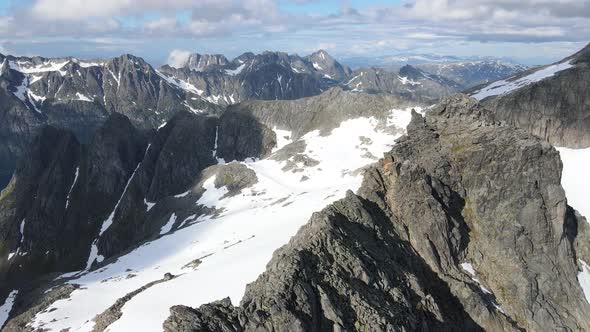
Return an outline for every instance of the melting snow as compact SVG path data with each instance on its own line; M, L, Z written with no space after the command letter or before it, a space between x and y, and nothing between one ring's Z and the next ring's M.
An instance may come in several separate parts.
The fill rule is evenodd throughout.
M541 81L542 79L553 76L556 73L572 67L573 65L568 62L551 65L536 71L528 75L513 81L501 80L494 82L478 91L473 94L472 97L481 100L487 97L492 96L505 94L517 89L535 82Z
M562 177L561 182L566 194L568 204L577 210L590 221L590 176L588 176L588 165L590 165L590 148L582 149L574 149L559 147L558 149L563 164Z
M582 265L582 269L583 270L578 273L578 280L583 291L586 299L590 304L590 268L587 263L582 260L579 260L581 265Z
M153 208L154 205L155 207L156 203L148 202L147 199L144 198L144 203L146 206L146 211L150 212L149 211Z
M205 97L206 100L210 102L215 104L219 104L219 99L223 96L219 95L213 95Z
M9 65L11 69L27 74L45 72L58 71L63 77L68 73L61 70L65 65L69 63L69 60L59 63L55 62L51 60L45 62L41 64L36 65L30 62L26 61L9 61Z
M225 70L225 73L232 76L240 74L244 68L245 68L246 64L243 64L241 65L235 69L232 70L228 69Z
M166 234L166 233L170 232L173 226L177 219L177 217L175 213L172 213L167 223L162 227L160 231L160 235Z
M89 62L81 61L77 63L81 66L79 67L81 67L85 68L98 66L102 66L105 64L103 63L93 62Z
M18 290L13 290L7 297L3 304L0 307L0 328L2 328L8 318L13 306L14 302L15 299L18 293Z
M314 62L312 63L314 64L312 64L315 69L318 70L323 70L323 69L318 63Z
M408 84L413 86L417 85L421 85L421 83L407 78L407 77L398 76L398 78L402 84L406 85Z
M234 196L226 197L227 187L214 188L215 176L205 179L203 186L206 192L194 203L217 209L217 215L190 216L183 221L184 228L171 232L170 220L162 230L166 235L143 245L96 271L85 271L68 282L82 285L67 299L57 301L50 306L55 310L39 313L31 325L57 331L68 328L78 331L90 331L94 326L93 318L114 303L117 299L149 282L159 279L168 272L178 277L150 288L137 295L123 306L121 318L109 326L109 331L161 331L163 322L169 314L170 306L180 304L195 306L229 296L235 304L239 303L247 284L255 280L264 270L274 251L286 243L309 219L312 213L343 197L348 189L355 190L362 184L362 173L358 170L374 162L385 152L390 150L395 138L402 133L392 134L392 130L380 130L384 124L373 118L358 118L343 122L327 136L320 136L318 131L311 132L300 138L306 143L305 154L319 162L316 166L304 168L299 172L283 171L286 162L267 159L243 162L257 174L258 183ZM407 123L408 116L392 115L389 123L403 128ZM202 262L197 268L185 266L198 258ZM126 278L130 270L136 277ZM408 110L393 110L392 113L403 112ZM307 180L302 182L302 176L307 176Z
M296 68L291 65L292 66L290 66L293 72L298 73L302 73L302 71Z
M185 106L189 109L192 113L197 114L203 113L205 111L198 109L196 109L192 107L185 101L183 104Z
M156 73L163 79L171 85L175 87L177 87L185 91L186 91L197 94L197 95L201 95L205 92L204 91L199 89L189 82L181 80L175 77L171 76L167 76L160 72L156 70Z
M76 94L76 100L91 102L93 102L93 100L82 94L78 92Z

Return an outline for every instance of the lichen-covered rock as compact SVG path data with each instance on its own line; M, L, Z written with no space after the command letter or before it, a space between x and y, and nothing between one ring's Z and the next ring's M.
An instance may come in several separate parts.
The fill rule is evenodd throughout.
M326 331L506 330L589 330L590 326L585 314L590 308L578 283L575 240L580 219L570 212L560 182L561 163L557 151L547 143L520 130L491 121L489 113L466 96L458 95L443 100L423 118L415 112L407 133L377 166L367 172L357 196L350 191L345 198L316 213L289 243L275 252L266 272L248 287L239 307L233 307L227 301L204 305L197 309L174 307L164 325L165 331Z

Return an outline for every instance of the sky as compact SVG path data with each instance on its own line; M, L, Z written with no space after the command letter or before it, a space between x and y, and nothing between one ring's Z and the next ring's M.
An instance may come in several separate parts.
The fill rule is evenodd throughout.
M590 42L590 0L286 0L9 0L0 0L0 53L18 55L39 55L49 57L72 56L83 58L104 58L129 53L142 57L155 66L167 63L191 52L224 54L230 59L244 52L281 51L303 55L322 48L339 59L380 57L408 53L429 53L441 55L506 57L525 64L551 63L574 52Z

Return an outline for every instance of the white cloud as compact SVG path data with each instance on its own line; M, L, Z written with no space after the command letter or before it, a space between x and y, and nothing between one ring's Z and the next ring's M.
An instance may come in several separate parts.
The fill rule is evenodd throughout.
M171 51L169 55L166 63L172 67L176 68L180 68L184 66L188 61L188 59L192 52L187 50L177 49L175 49Z

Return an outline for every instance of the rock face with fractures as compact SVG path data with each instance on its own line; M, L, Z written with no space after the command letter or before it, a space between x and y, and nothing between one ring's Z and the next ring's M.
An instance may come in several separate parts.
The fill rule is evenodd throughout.
M556 65L563 65L569 63L571 67L557 72L547 78L523 86L505 94L486 98L481 102L494 111L496 118L507 122L545 139L554 145L573 148L585 148L590 147L590 87L590 45L573 55L561 61ZM523 80L528 76L534 75L542 70L548 70L556 64L546 67L536 68L505 80L509 82Z
M584 258L587 254L587 246L580 244L580 239L588 238L588 230L583 219L568 206L560 181L561 163L557 151L547 143L520 130L493 121L490 113L467 96L458 95L444 99L423 118L415 113L407 132L377 166L367 171L363 184L357 195L351 192L343 199L315 214L290 242L275 253L265 272L248 287L239 307L234 307L227 299L202 306L196 309L175 305L164 325L165 331L313 331L336 330L360 331L429 330L589 330L590 326L586 314L590 308L577 279L577 257Z
M80 142L87 143L96 131L109 117L112 113L119 113L128 117L135 127L144 129L155 128L171 118L179 110L198 110L219 112L222 108L203 99L194 92L188 91L161 76L156 70L142 59L128 54L108 60L82 61L75 58L65 58L51 59L39 57L23 57L5 56L0 53L0 189L5 186L13 173L17 160L24 155L27 147L43 125L51 125L55 127L71 130Z

